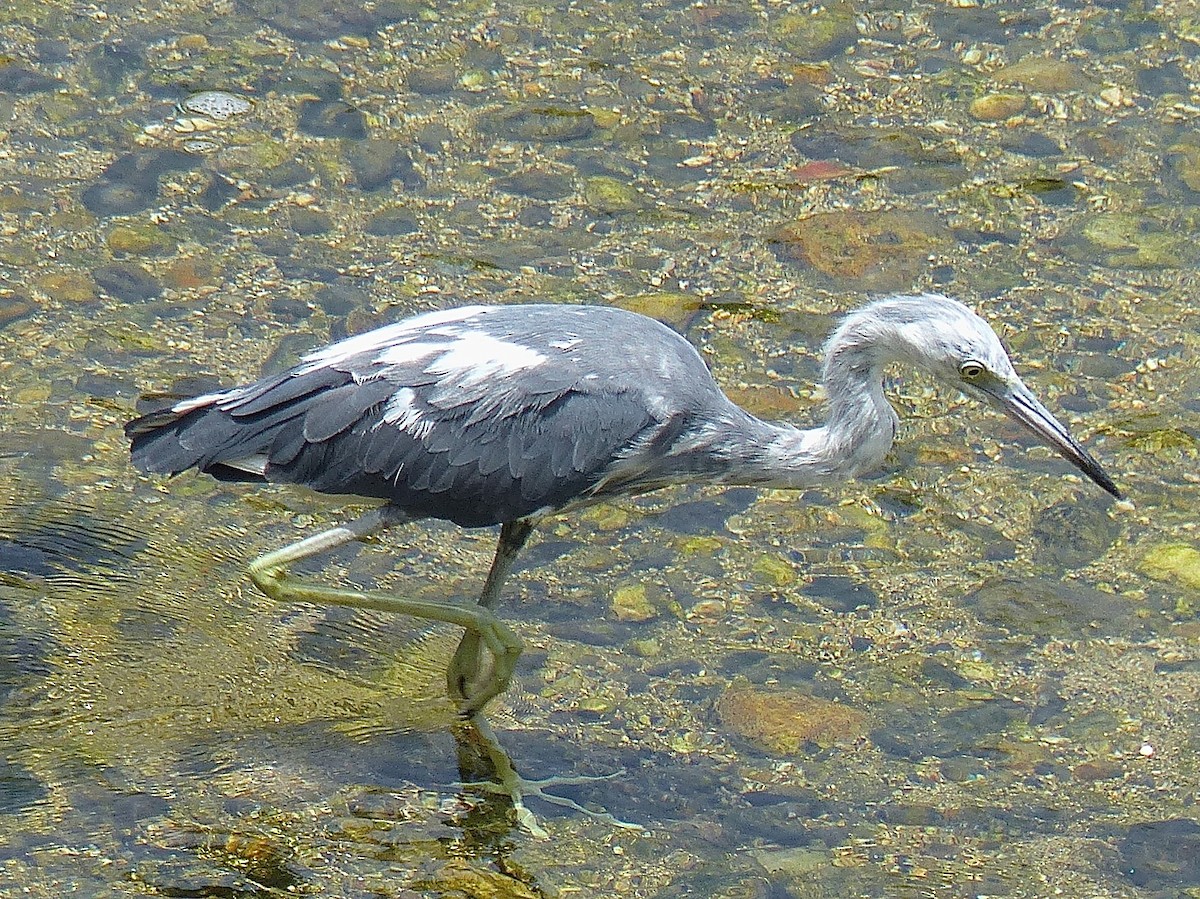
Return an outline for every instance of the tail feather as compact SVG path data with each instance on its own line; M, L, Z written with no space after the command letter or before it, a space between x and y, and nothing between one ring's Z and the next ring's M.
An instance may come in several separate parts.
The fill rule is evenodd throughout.
M382 403L392 390L386 383L355 384L348 374L324 369L302 377L275 376L245 387L178 399L166 408L155 409L129 422L124 430L131 443L132 462L146 472L174 475L194 467L223 480L267 480L268 464L278 475L277 464L291 465L301 453L310 453L314 458L306 459L305 478L312 476L311 469L320 465L324 450L313 451L354 424L364 413Z
M173 475L194 467L204 470L217 460L214 450L228 441L231 433L229 417L210 405L180 413L173 407L149 413L131 421L125 427L125 432L131 443L131 457L134 465L143 471Z
M259 480L263 478L243 469L244 460L265 455L280 431L289 427L299 428L305 412L303 406L285 407L247 419L238 419L213 404L179 413L167 411L150 414L134 420L126 426L126 434L131 438L131 457L134 465L144 471L172 475L194 468L224 479Z

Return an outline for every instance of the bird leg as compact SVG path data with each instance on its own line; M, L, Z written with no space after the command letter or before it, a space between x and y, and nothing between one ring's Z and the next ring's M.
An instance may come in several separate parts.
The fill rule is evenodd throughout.
M491 663L486 662L481 654L482 632L468 630L464 635L449 665L447 676L448 689L452 697L459 701L462 712L469 716L480 710L493 698L505 689L511 676L511 670L502 679L497 669L500 659L493 649ZM480 610L493 610L518 554L533 530L534 523L526 518L502 524L495 555L477 605ZM521 649L518 643L512 662L514 666Z
M455 731L466 786L507 795L519 825L539 838L547 835L526 803L527 796L575 810L617 827L642 829L603 812L588 809L566 797L547 792L545 787L585 783L619 776L620 772L599 778L549 778L545 780L526 780L519 775L481 712L485 705L508 688L521 651L521 641L492 611L518 554L535 526L531 520L511 521L500 527L500 539L478 604L468 606L399 597L387 593L355 591L296 580L287 570L293 565L410 520L400 509L384 505L357 519L261 556L250 563L250 578L258 589L280 603L314 603L390 612L454 624L466 630L445 675L451 696L460 703L463 719ZM462 751L471 744L496 783L471 779Z
M524 782L517 773L508 754L501 746L483 715L477 714L458 723L453 732L457 748L460 775L463 779L460 786L502 794L510 801L518 826L540 839L546 839L548 834L524 801Z
M464 785L508 796L520 827L541 838L547 835L524 800L527 795L578 811L620 827L637 828L608 814L583 808L570 799L546 792L545 787L591 781L592 777L525 780L516 771L481 712L485 705L508 687L522 648L519 638L491 612L518 553L534 528L528 519L503 524L496 553L478 603L472 606L409 599L379 592L365 592L298 581L287 573L292 565L410 520L401 510L385 505L349 522L261 556L249 565L250 578L263 593L279 602L303 602L379 610L463 626L465 633L449 666L447 680L452 697L458 700L464 718L456 732L478 748L496 783L469 780Z
M349 523L322 532L257 558L249 566L250 577L259 590L276 601L335 605L403 614L418 618L445 622L463 627L467 632L454 661L464 654L459 671L470 671L470 679L452 675L451 683L475 683L482 665L480 648L485 646L491 657L485 684L469 696L452 689L452 694L463 701L462 712L471 716L508 687L522 649L520 639L490 611L515 554L528 535L531 525L512 525L521 535L506 542L503 528L499 549L479 604L467 607L453 603L411 599L379 592L366 592L302 582L290 576L287 569L295 563L332 550L355 540L361 540L392 526L410 520L400 509L385 505Z

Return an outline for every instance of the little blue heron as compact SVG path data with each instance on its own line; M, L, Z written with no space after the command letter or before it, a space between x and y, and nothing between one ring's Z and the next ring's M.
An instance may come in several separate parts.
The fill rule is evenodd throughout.
M1019 379L1002 344L988 324L962 303L938 294L881 298L847 316L826 343L823 379L829 410L824 424L811 430L757 419L724 396L694 346L656 320L611 307L545 305L473 306L423 314L343 340L305 356L295 368L251 384L191 398L129 422L134 464L147 471L173 475L193 467L221 479L300 484L325 493L379 498L385 503L353 521L262 556L249 565L253 582L271 598L386 610L456 624L467 630L448 668L448 690L468 718L507 688L522 646L492 611L519 550L541 518L605 499L685 483L800 488L854 477L877 467L891 447L899 420L883 394L883 370L892 362L907 363L1008 414L1114 497L1121 496L1113 481ZM469 606L301 583L286 574L290 565L401 523L428 517L446 519L465 527L500 526L498 547L477 605ZM507 781L519 812L521 794Z

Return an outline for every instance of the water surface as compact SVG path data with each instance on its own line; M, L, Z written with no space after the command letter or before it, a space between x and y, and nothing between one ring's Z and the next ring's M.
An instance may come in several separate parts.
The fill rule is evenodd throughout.
M1184 896L1200 889L1196 716L1200 682L1196 236L1200 210L1200 34L1186 5L778 3L436 4L398 0L338 12L321 2L79 6L15 2L0 20L0 725L0 885L21 895L642 896ZM272 605L244 579L249 558L352 516L358 507L295 489L227 486L190 473L168 482L132 472L121 428L144 391L191 393L283 368L311 346L419 311L478 302L614 302L664 318L701 347L730 395L762 415L814 419L820 343L839 313L881 292L934 290L960 296L997 324L1027 380L1102 460L1133 501L1121 508L1003 421L905 371L889 389L905 424L884 472L860 483L806 492L675 490L549 521L527 552L502 614L527 642L516 684L489 716L519 769L529 776L618 775L559 792L645 829L631 830L532 800L550 840L517 830L503 802L463 780L442 676L456 633L383 615ZM469 602L483 579L495 535L431 523L337 554L323 578Z

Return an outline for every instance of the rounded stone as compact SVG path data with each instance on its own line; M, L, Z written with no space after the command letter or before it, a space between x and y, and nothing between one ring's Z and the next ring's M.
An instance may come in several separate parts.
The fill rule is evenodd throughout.
M254 105L249 100L239 95L223 90L206 90L192 94L179 103L179 107L181 111L196 115L202 115L218 121L223 121L250 111Z
M969 112L972 117L981 121L1002 121L1018 114L1023 111L1026 105L1026 99L1020 95L1009 93L990 93L973 100L969 107Z
M641 207L641 197L635 188L627 182L611 176L594 176L586 179L584 186L584 196L587 206L594 212L610 215L635 211Z
M481 118L479 126L483 132L502 139L554 143L574 141L589 136L595 128L595 120L590 112L577 108L546 103L530 103L511 106L496 111Z
M308 236L328 233L332 228L332 221L326 213L317 210L305 208L292 208L288 214L289 224L292 230L299 234Z
M26 295L16 293L0 294L0 328L12 322L28 316L37 310L37 305Z
M1071 502L1055 504L1042 511L1037 517L1031 530L1035 541L1035 556L1039 562L1058 568L1076 568L1087 564L1104 554L1120 534L1121 526L1101 507Z
M418 219L414 213L404 208L388 208L381 211L372 216L366 225L365 230L370 234L383 237L404 235L418 231L420 227Z
M638 583L620 585L614 592L610 601L610 607L616 618L620 621L642 622L650 620L658 616L659 611L651 599L647 585Z
M460 73L457 65L450 62L434 64L412 70L408 75L406 81L408 88L416 93L424 95L439 95L449 93L455 89L458 84Z
M785 14L776 21L772 30L774 35L785 48L802 59L812 61L826 60L843 51L857 40L856 12L851 3L835 2L819 7L813 12L808 11Z
M161 291L161 285L152 275L140 266L130 265L114 264L100 267L93 272L93 278L102 291L117 299L133 302L142 302L158 296Z
M348 153L348 160L355 174L358 185L364 191L375 191L387 187L394 181L399 181L411 189L419 188L423 183L421 176L416 172L411 155L392 140L383 138L373 138L355 144Z
M365 115L358 109L341 100L316 99L303 101L300 107L297 126L305 133L315 137L340 138L355 140L364 140L368 134Z
M106 242L110 250L116 254L161 256L174 248L173 244L158 227L148 224L122 224L113 227L108 233Z
M1069 90L1084 90L1088 88L1089 81L1075 64L1069 61L1040 56L1030 56L995 72L994 79L1001 84L1018 84L1030 90L1049 92Z

